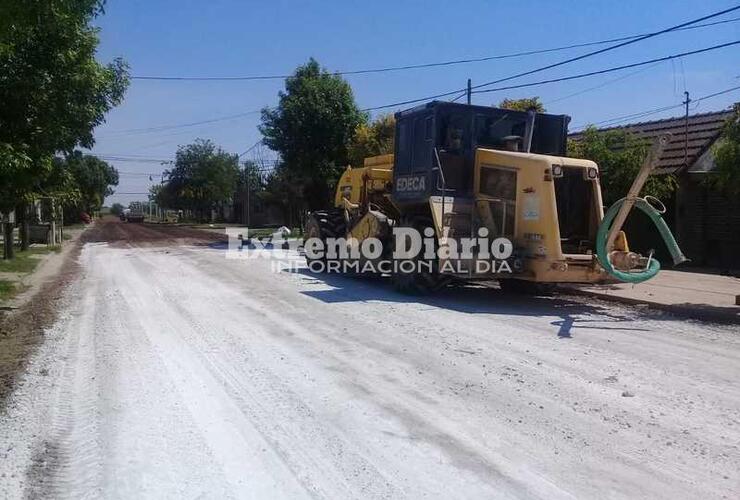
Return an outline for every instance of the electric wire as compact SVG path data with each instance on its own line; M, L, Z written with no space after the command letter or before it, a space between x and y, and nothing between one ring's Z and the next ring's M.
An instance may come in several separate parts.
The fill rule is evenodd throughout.
M707 52L740 44L740 40L734 41L695 50L634 63L573 75L534 82L527 83L474 91L473 94L486 93L522 88L560 82L583 78L622 70L646 65L670 60L678 58Z
M658 31L639 36L636 38L625 41L594 51L526 71L480 84L471 87L472 90L478 89L507 81L547 70L591 57L673 31L675 31L711 18L723 15L740 9L740 5L726 9ZM431 100L454 95L467 89L455 89L455 90L415 99L410 99L389 104L362 109L366 112Z
M660 32L629 35L613 38L554 47L530 50L512 53L435 62L365 69L340 71L332 72L333 75L345 76L391 72L439 67L515 58L562 51L617 42L628 42L637 41L669 31L680 31L697 29L740 21L740 17L707 23L695 24L697 21L686 23L682 26ZM294 76L287 74L275 75L227 76L159 76L135 75L130 78L136 80L182 81L251 81L285 79ZM738 8L734 8L700 19L704 20L730 12Z
M628 121L637 119L670 110L679 108L685 105L684 102L672 105L664 106L620 116L609 119L596 122L586 126L577 126L572 133L577 133L582 131L589 126L593 125L594 126L606 125L611 126ZM692 101L697 104L705 100L735 91L740 90L740 86L736 86L693 99Z

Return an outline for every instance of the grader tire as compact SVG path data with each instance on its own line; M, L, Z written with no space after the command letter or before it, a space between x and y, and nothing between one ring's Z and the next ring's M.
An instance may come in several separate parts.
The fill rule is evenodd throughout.
M433 263L433 268L431 272L425 268L419 272L402 272L400 268L395 268L392 277L392 282L394 287L398 292L409 295L426 295L442 288L452 281L450 277L439 274L438 269L438 263L435 259ZM426 227L434 227L430 218L418 216L416 217L404 217L399 221L399 226L404 227L410 227L414 228L422 234ZM421 254L408 261L413 262L415 267L422 260L423 254L423 248Z
M346 232L346 223L343 211L339 210L323 210L312 212L308 218L306 226L306 239L311 238L319 238L325 243L328 238L337 238L344 237ZM306 254L306 260L309 268L314 261L326 262L325 256L320 259L311 258Z

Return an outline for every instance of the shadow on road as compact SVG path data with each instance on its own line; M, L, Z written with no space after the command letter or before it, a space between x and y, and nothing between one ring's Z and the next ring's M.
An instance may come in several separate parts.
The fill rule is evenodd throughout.
M285 271L298 273L330 286L330 290L305 291L301 293L327 303L378 301L402 303L418 303L449 310L472 314L482 314L535 317L542 316L555 316L561 318L550 323L557 328L557 337L570 339L572 327L600 330L623 330L648 331L649 329L628 326L635 320L628 316L616 314L607 307L556 296L552 297L529 296L506 293L497 288L476 285L454 286L443 289L429 296L411 296L398 293L391 287L389 279L373 276L351 277L334 274L315 274L306 269L295 271ZM597 315L602 317L597 319L587 319L582 316ZM609 322L618 323L617 327L604 326Z

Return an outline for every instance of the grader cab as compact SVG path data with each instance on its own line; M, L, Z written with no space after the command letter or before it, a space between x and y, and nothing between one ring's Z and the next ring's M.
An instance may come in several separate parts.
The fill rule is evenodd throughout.
M618 273L634 273L635 281L655 265L650 258L629 251L627 240L620 227L605 227L598 166L592 161L566 157L568 116L516 111L444 102L433 102L396 114L395 153L366 159L363 168L348 167L339 180L333 209L311 213L307 226L307 237L325 241L334 251L319 257L306 254L310 264L335 259L355 260L355 270L389 273L400 291L421 292L443 286L452 280L498 280L503 288L540 290L558 283L603 283ZM412 230L424 236L425 244L413 255L398 250ZM380 243L381 250L368 253L347 251L361 248L368 239ZM609 232L609 248L599 248L599 238ZM393 265L382 268L363 264L390 261ZM408 265L426 261L427 266Z

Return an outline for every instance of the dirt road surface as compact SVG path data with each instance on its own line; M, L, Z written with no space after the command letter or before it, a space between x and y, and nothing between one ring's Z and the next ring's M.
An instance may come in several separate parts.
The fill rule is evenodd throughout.
M542 298L511 297L496 290L464 288L421 299L397 295L386 282L313 275L301 269L273 273L269 259L226 259L225 249L208 234L183 229L107 222L92 230L80 255L80 276L66 288L59 316L32 357L0 416L0 498L127 498L737 498L740 494L740 333L736 327L695 323L628 307L568 297ZM300 262L299 255L288 253L286 259Z

